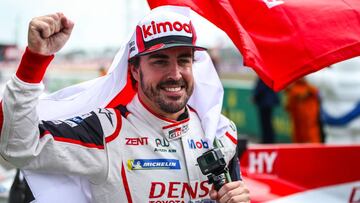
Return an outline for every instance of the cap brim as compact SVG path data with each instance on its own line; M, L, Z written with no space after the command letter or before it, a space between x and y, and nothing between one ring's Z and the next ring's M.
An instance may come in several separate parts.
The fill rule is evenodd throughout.
M198 51L203 51L207 50L206 48L189 44L181 43L174 43L170 44L161 44L164 46L156 46L156 45L134 56L141 56L145 55L158 51L175 47L189 47L193 48Z

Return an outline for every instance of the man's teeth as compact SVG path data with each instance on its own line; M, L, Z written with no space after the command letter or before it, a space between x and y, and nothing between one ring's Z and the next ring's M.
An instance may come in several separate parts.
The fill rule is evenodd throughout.
M169 87L164 89L167 91L172 92L180 91L181 89L181 87L170 87L172 88Z

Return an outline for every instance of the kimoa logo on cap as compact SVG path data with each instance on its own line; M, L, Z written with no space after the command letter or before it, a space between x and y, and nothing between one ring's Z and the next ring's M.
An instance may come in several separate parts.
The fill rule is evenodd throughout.
M159 22L157 23L153 21L152 20L150 25L142 25L142 31L145 39L148 37L153 35L156 34L164 33L170 31L174 31L174 30L179 32L183 30L186 32L191 34L192 32L192 25L191 27L190 23L182 23L178 21L172 22L167 21L163 22Z

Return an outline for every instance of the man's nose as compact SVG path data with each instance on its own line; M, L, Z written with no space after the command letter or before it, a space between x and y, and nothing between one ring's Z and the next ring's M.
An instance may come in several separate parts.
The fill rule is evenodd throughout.
M182 75L181 74L181 68L178 64L177 62L172 62L170 65L169 69L168 70L168 77L174 79L174 80L178 80L181 79Z

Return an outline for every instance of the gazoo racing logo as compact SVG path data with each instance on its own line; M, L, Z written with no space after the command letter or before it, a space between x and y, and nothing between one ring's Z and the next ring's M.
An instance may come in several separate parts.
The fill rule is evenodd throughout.
M186 125L184 125L180 127L173 129L169 131L169 139L174 139L179 137L186 133L189 130L188 125L187 123Z
M180 136L182 133L181 127L177 128L176 128L169 131L169 139L173 139Z
M148 38L150 36L157 34L161 34L163 33L176 31L179 32L183 31L191 35L192 33L192 25L191 27L190 23L182 23L178 21L172 22L167 21L163 22L157 22L151 21L151 24L149 25L142 25L142 31L144 39Z
M188 119L183 123L178 123L174 125L174 124L167 126L163 127L163 133L168 137L166 138L170 140L174 139L177 139L186 134L189 130L189 124L187 123Z
M196 141L193 139L189 139L187 140L189 147L189 148L194 149L208 149L209 147L209 146L208 142L202 139L198 140L200 141Z

